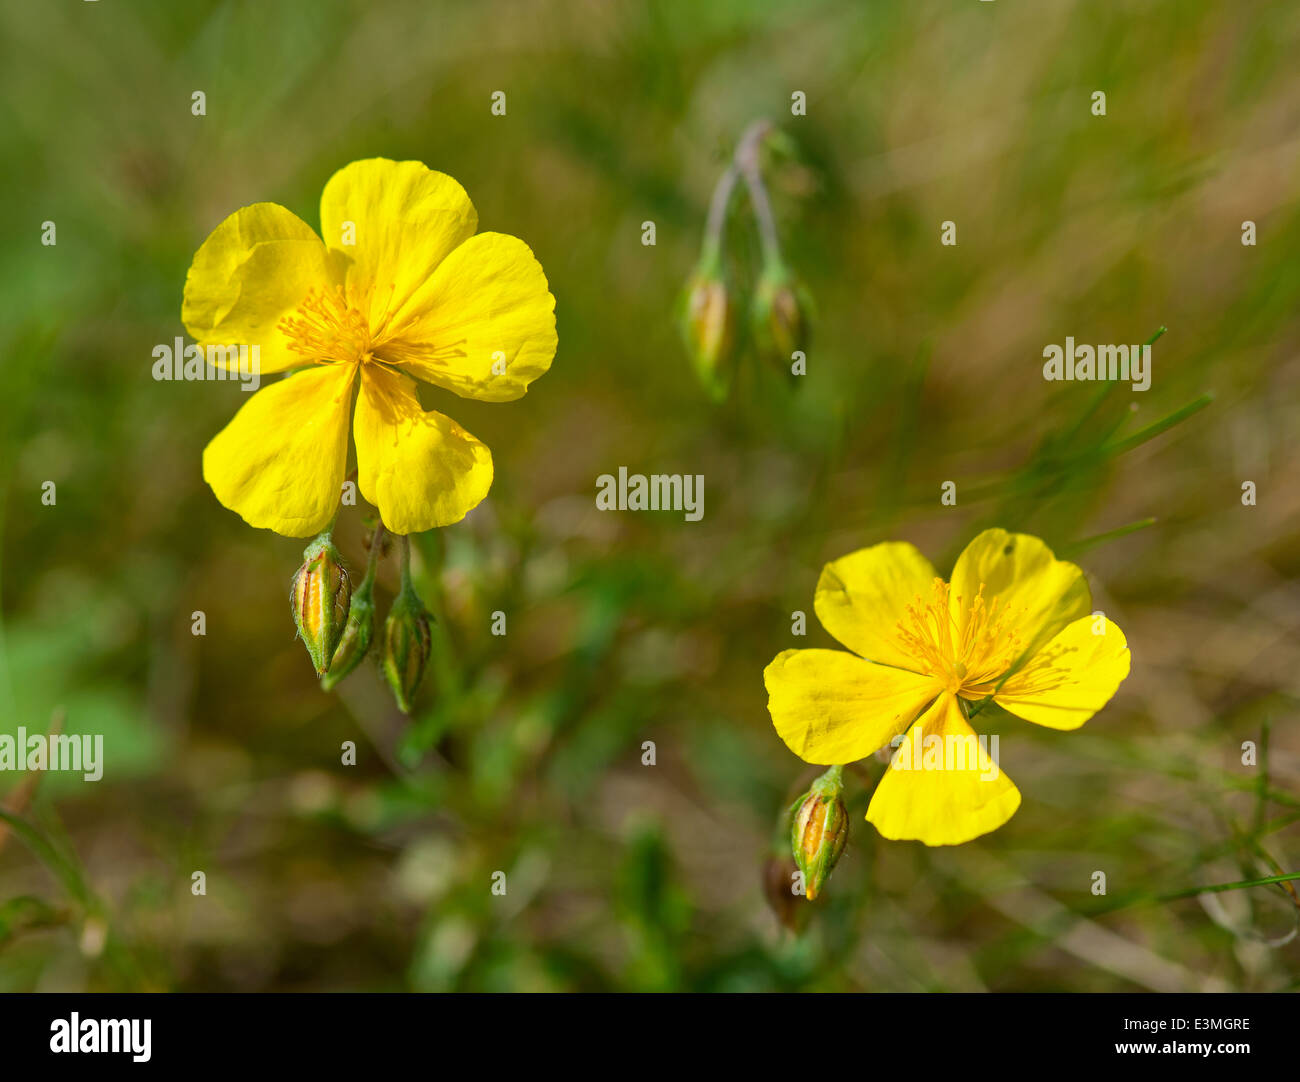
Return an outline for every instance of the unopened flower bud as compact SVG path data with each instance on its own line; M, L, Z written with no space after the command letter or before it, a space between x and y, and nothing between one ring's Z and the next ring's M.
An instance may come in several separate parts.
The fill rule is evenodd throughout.
M352 596L347 621L327 671L321 678L321 685L324 691L331 691L360 664L368 652L373 638L374 618L373 591L367 583Z
M403 588L394 601L385 622L382 666L384 673L400 709L409 714L412 699L424 673L431 651L431 640L428 616L421 601L412 588L408 585Z
M731 366L736 338L737 322L736 306L717 257L706 256L688 279L683 293L681 305L681 330L687 351L698 377L708 393L716 402L725 399L731 384Z
M792 825L792 846L794 858L804 877L805 896L811 901L817 897L843 852L848 838L847 810L840 794L842 767L831 768L816 781L794 811Z
M351 585L348 571L327 532L316 538L304 552L304 562L295 575L291 591L293 615L299 635L306 645L317 673L324 674L329 667L347 622L351 600Z
M795 352L806 350L809 332L809 301L806 292L786 267L779 261L764 266L756 287L751 308L751 318L754 341L761 355L774 363L789 368Z

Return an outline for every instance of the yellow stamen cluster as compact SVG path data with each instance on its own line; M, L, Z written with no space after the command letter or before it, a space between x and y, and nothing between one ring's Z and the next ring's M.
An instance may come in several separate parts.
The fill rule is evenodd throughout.
M975 598L965 607L961 595L956 598L958 611L965 617L959 624L950 607L950 584L935 578L929 601L918 596L906 607L907 619L897 625L898 641L924 673L938 679L947 691L969 698L981 698L992 692L997 680L1007 672L1024 650L1024 641L1012 626L1011 612L996 598L987 602L982 583Z
M393 364L418 363L430 368L450 368L453 362L467 356L464 339L440 345L418 340L411 341L403 338L386 340L375 348L382 348L383 358ZM501 358L493 357L494 363Z
M307 296L297 310L298 315L282 317L277 327L290 339L289 348L304 355L306 359L324 361L350 361L362 359L370 352L371 338L367 320L360 311L349 306L343 286L336 286L333 291L309 289Z

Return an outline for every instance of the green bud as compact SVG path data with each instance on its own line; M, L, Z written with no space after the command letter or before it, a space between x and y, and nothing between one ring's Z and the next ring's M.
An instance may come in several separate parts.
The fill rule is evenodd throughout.
M708 393L716 401L724 401L730 389L732 364L737 328L736 304L716 256L706 255L687 281L680 303L680 327L688 354L698 377Z
M751 307L752 332L757 349L764 358L789 370L794 352L806 350L810 329L809 320L810 302L806 291L782 262L770 262L764 267L756 287Z
M295 574L291 590L291 604L298 633L305 644L318 674L327 672L348 620L352 592L349 574L327 531L319 536L304 550L304 562Z
M344 629L327 671L321 678L321 685L324 691L331 691L358 666L367 654L373 638L374 618L373 591L368 581L352 595L350 608Z
M847 810L841 795L842 766L833 766L817 780L795 808L792 821L792 850L797 866L804 876L805 895L810 902L818 896L843 852L848 838Z
M424 673L431 650L431 640L428 616L417 594L408 584L404 586L394 601L385 622L382 665L383 671L400 709L409 714L412 699Z

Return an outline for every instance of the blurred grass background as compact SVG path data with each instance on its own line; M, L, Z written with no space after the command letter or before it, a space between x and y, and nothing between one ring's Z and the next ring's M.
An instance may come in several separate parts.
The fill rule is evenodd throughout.
M104 780L43 776L33 796L9 773L0 791L33 832L0 848L0 989L1294 990L1299 957L1293 903L1276 887L1156 905L1155 894L1300 867L1298 408L1300 404L1300 9L1293 3L914 0L906 3L482 3L66 1L4 5L0 78L3 513L0 732L41 729L62 709L65 730L105 735ZM520 235L537 251L558 301L560 348L552 370L522 401L502 406L429 396L494 450L492 497L466 522L423 541L417 561L424 595L441 608L441 657L411 721L401 718L369 666L330 697L319 691L284 602L303 544L245 527L201 482L200 451L245 399L235 384L153 382L151 349L177 336L184 271L208 231L240 205L276 200L317 226L319 191L334 169L368 155L419 159L463 182L485 228ZM1006 828L958 850L883 842L861 818L879 762L855 776L851 846L822 901L798 904L798 935L782 929L761 888L778 812L811 776L772 732L760 672L781 648L832 644L811 614L821 564L884 538L913 540L946 572L970 534L990 523L1036 533L1086 567L1097 602L1128 634L1134 671L1110 706L1077 734L1054 733L985 713L1025 802ZM772 179L784 242L820 313L801 386L752 374L720 410L695 385L670 316L695 257L711 188L745 124L770 116L803 152ZM1143 341L1163 324L1149 392L1041 380L1044 344ZM596 512L595 477L618 469L705 475L705 519ZM1151 439L1129 439L1210 393L1215 400ZM338 538L354 568L363 562L355 514ZM1090 547L1079 542L1152 516L1155 525ZM1268 735L1261 766L1242 766L1241 743ZM809 613L808 638L790 637L792 611ZM941 221L957 222L958 247L939 246ZM1258 223L1258 246L1240 244L1244 219ZM509 615L504 639L488 633L496 609ZM339 765L345 740L358 742L358 765ZM57 247L40 245L43 221L57 222ZM1107 92L1107 116L1089 113L1093 90ZM790 116L792 91L807 94L807 116ZM190 635L192 611L207 613L207 636ZM489 114L494 90L507 92L507 116ZM191 116L192 91L207 93L207 116ZM641 245L641 222L657 223L657 246Z

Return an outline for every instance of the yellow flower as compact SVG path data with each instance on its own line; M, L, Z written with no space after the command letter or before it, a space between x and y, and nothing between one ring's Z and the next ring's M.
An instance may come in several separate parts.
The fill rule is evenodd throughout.
M522 240L498 233L476 233L478 214L458 182L418 162L371 159L352 163L334 174L321 194L322 241L308 225L280 205L258 202L223 220L197 251L187 277L181 318L199 346L258 345L262 375L304 369L255 393L203 452L203 474L219 500L251 524L291 536L310 536L324 528L337 509L347 461L349 419L356 447L359 487L393 533L409 534L458 522L487 495L494 475L490 450L449 417L421 408L416 379L470 398L494 402L517 399L550 365L557 345L553 299L541 266Z
M817 586L814 608L823 627L854 653L823 649L784 650L763 673L775 729L792 751L811 764L843 764L862 759L906 732L871 800L866 817L885 838L937 845L960 844L1002 826L1020 806L1020 792L994 763L968 723L963 703L988 697L1022 719L1059 730L1076 729L1108 702L1129 672L1130 654L1122 631L1102 615L1091 615L1091 593L1079 567L1058 559L1040 539L995 528L975 536L956 562L950 584L937 577L929 561L911 544L892 542L865 548L826 565Z

